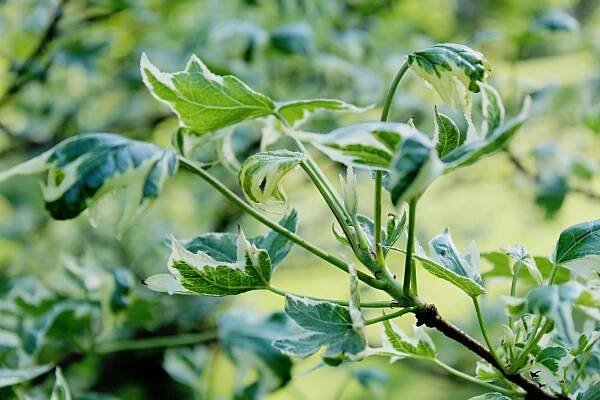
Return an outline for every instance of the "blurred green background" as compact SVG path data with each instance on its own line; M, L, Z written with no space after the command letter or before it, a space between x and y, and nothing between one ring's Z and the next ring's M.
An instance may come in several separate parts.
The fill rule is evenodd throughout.
M533 96L535 112L505 152L436 182L422 199L416 235L422 244L448 226L461 249L474 240L481 251L491 251L520 242L536 255L549 256L559 232L570 224L599 217L600 203L600 0L414 0L174 0L170 1L106 0L0 0L0 171L40 152L68 136L86 132L113 132L167 146L178 125L175 117L147 93L139 75L139 58L144 51L164 70L181 70L191 53L200 56L214 72L235 74L256 89L278 100L329 96L363 106L378 106L360 115L319 114L308 125L321 132L352 121L377 119L385 91L406 53L437 42L461 42L484 53L492 66L492 82L499 90L510 114L516 113L525 94ZM148 275L164 271L169 251L163 242L169 233L183 238L210 231L233 231L239 223L250 235L263 230L195 177L181 174L169 181L162 195L141 221L117 239L110 216L93 228L86 212L74 221L53 221L45 213L37 178L17 178L0 184L0 360L3 368L16 368L26 363L60 363L77 399L229 399L239 386L256 378L213 343L195 348L195 358L162 349L93 354L95 341L183 334L213 329L219 316L235 308L265 313L283 310L283 300L268 293L248 293L232 299L191 298L155 294L139 283ZM383 358L334 368L320 365L319 356L295 362L291 384L269 395L267 399L464 399L483 390L449 376L425 362L403 360L389 365ZM297 247L273 279L279 287L309 295L343 298L347 291L347 277ZM300 211L300 234L336 253L345 251L330 234L333 220L318 195L300 172L285 178L291 204ZM392 111L392 120L405 121L412 117L421 131L432 132L433 105L458 118L458 112L445 108L436 94L410 73L402 83ZM423 272L418 275L422 297L439 305L441 313L478 338L470 299L442 281L435 281ZM0 398L48 398L53 379L51 374L0 391ZM241 124L232 137L239 159L259 149L261 122ZM474 373L474 358L434 335L442 359L465 372ZM507 287L489 282L493 293L483 302L489 322L502 317L500 297ZM370 214L371 178L360 174L362 210ZM105 215L113 215L120 201L118 193L100 204ZM218 165L213 172L234 189L236 177ZM333 182L340 168L318 157ZM389 266L401 273L402 256L394 255ZM378 327L369 327L370 340L379 343ZM404 328L414 324L411 316L398 321ZM364 291L364 298L375 299L376 294ZM80 302L94 307L79 309Z

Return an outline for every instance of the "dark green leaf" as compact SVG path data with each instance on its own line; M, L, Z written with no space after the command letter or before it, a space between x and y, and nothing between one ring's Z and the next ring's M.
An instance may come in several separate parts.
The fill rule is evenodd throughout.
M567 178L562 173L555 171L550 171L539 176L541 178L536 182L535 193L535 203L544 209L547 217L552 217L559 211L563 204L569 190Z
M574 225L566 229L561 233L555 248L553 259L556 264L565 266L570 269L575 273L585 275L589 273L600 271L600 220L595 220Z
M443 158L450 152L462 145L465 139L452 119L445 115L438 112L436 107L434 111L435 133L434 141L439 157Z

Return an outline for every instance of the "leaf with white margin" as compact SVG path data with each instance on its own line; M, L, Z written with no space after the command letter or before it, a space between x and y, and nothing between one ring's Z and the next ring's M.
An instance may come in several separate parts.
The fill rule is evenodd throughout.
M529 254L526 248L520 245L514 245L503 250L509 256L510 260L509 266L513 275L516 269L524 266L535 281L539 284L543 284L543 278L541 273L536 263L534 258Z
M55 383L52 392L50 400L70 400L72 399L70 387L65 379L60 367L57 367L55 371Z
M419 76L432 86L442 99L449 105L460 107L469 125L472 126L471 110L472 106L472 93L480 92L480 83L485 82L490 74L489 64L482 54L466 46L452 43L437 44L425 49L411 53L407 57L407 62L410 68Z
M53 364L45 364L45 365L25 367L14 369L0 368L0 388L2 388L26 382L46 373L53 368Z
M438 112L436 107L434 109L434 114L435 132L434 141L439 157L442 158L450 152L462 145L465 139L461 134L459 129L451 118Z
M121 188L127 188L127 201L120 220L120 231L131 223L159 194L166 179L176 172L178 164L175 153L171 150L164 149L149 143L128 139L117 135L105 133L93 133L74 136L61 142L51 149L33 159L18 165L0 174L0 181L4 180L16 175L33 174L49 170L47 181L42 187L46 208L54 219L62 220L74 218L104 195Z
M194 253L188 250L175 238L171 236L171 254L168 261L168 270L183 289L183 292L174 282L165 278L164 274L148 278L145 283L150 288L156 290L166 289L172 293L194 294L208 296L223 296L239 294L252 290L268 288L271 275L271 262L267 250L259 249L248 241L240 229L236 244L236 257L235 261L224 260L220 257L214 257L207 253L200 250Z
M433 256L433 260L417 255L415 257L428 272L455 285L472 297L478 296L487 292L484 286L479 270L479 254L473 243L468 253L460 253L452 241L450 235L449 229L445 228L444 232L432 239L429 244Z
M472 397L468 400L511 400L510 398L500 393L496 392L490 392L492 393L487 393L483 395Z
M268 206L275 205L285 205L288 200L280 183L281 179L289 172L297 166L305 159L305 155L301 153L284 150L270 151L257 153L247 158L241 167L238 178L244 194L247 200L255 206L264 205Z
M362 358L367 347L367 342L362 334L354 329L355 323L348 307L325 301L317 301L304 297L298 297L286 294L286 314L296 322L304 330L304 334L275 340L273 345L286 354L302 357L306 357L316 352L322 347L327 347L323 357L331 359L347 358L354 359Z
M588 276L600 272L600 219L573 225L562 231L556 244L552 259L554 263L568 268L575 273L579 275Z
M383 349L389 349L392 354L397 358L410 357L428 359L432 360L436 358L437 352L434 343L422 327L415 326L413 329L414 333L412 337L407 334L401 329L396 326L393 322L387 320L383 322L382 333Z
M362 108L336 99L307 99L303 100L296 100L278 103L277 104L276 113L285 119L288 124L293 127L297 127L303 123L313 112L320 110L343 112L361 113L371 108L371 107Z
M408 201L422 194L436 178L444 172L444 166L438 157L437 152L433 146L429 138L415 129L412 134L403 140L397 148L389 168L390 172L388 177L384 182L385 187L390 193L393 204L397 206L404 201Z
M445 156L442 160L445 165L445 172L449 172L461 167L470 165L483 158L490 156L503 149L516 133L521 126L528 118L531 99L527 96L523 103L523 107L518 115L512 118L505 123L499 126L482 139L471 141L456 149Z
M304 133L298 136L303 140L309 142L331 159L336 162L360 168L366 168L384 171L388 171L399 146L404 140L417 136L421 136L428 142L427 136L409 125L404 123L384 122L363 122L342 127L325 134L314 134Z
M481 98L482 115L483 119L481 131L482 131L484 137L488 136L504 123L505 115L505 109L501 97L494 87L485 83L480 83L481 93L482 97Z
M273 114L275 110L275 104L266 96L253 90L235 76L220 76L212 73L200 59L194 55L189 60L184 70L176 73L168 73L162 72L152 64L146 55L142 54L140 66L143 81L156 99L169 106L177 116L181 126L189 129L199 135L214 131L247 120L262 117Z

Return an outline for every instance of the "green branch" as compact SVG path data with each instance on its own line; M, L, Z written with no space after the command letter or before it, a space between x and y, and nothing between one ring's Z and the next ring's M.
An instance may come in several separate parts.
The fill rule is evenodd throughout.
M482 335L490 352L496 361L498 365L502 366L502 362L494 348L493 344L489 338L487 331L486 325L482 314L478 297L472 297L477 317Z
M382 316L371 319L369 319L365 320L365 325L370 325L374 324L399 317L406 314L411 313L415 311L417 307L409 307L405 308L389 314L383 314ZM362 303L361 306L362 308Z
M413 278L413 274L412 270L413 266L413 260L414 242L416 218L416 211L418 198L412 198L409 203L408 235L406 249L405 266L403 284L403 293L405 297L409 297L411 293L410 286L411 288L411 281ZM416 272L414 280L416 281Z

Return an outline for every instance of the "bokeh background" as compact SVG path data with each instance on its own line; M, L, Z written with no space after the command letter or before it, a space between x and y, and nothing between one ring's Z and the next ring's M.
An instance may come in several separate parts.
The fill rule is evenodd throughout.
M600 2L596 0L371 0L97 0L0 0L0 170L38 154L64 138L83 132L113 132L167 146L177 128L176 117L149 95L139 75L139 58L144 51L165 71L181 70L190 54L198 54L214 72L235 74L250 85L277 100L332 96L362 106L377 105L361 115L318 114L309 124L315 131L326 131L346 122L377 119L386 88L407 52L438 42L461 42L484 53L492 66L492 81L504 98L508 114L516 113L525 94L533 96L535 112L506 151L436 182L421 200L416 236L423 244L447 226L461 249L474 240L481 251L491 251L520 242L536 255L549 256L563 227L600 216ZM283 310L283 299L264 292L223 299L181 297L155 294L140 284L145 276L164 271L169 251L163 243L169 232L180 238L211 231L234 231L239 223L250 235L263 230L198 179L181 173L169 182L151 211L119 238L110 219L121 202L118 193L102 203L105 217L91 222L87 212L73 221L54 221L45 213L37 178L16 178L0 185L0 365L7 370L29 363L61 365L76 399L231 399L238 388L255 379L258 372L228 355L218 343L99 354L93 350L96 342L211 331L231 309L264 314ZM483 390L453 378L425 362L405 360L392 364L381 358L335 367L322 366L319 357L295 361L292 381L267 399L465 399ZM279 287L309 295L343 298L347 292L347 277L296 247L273 279ZM318 195L300 172L285 179L291 204L300 211L300 233L334 252L344 251L330 233L332 219ZM392 120L405 121L412 117L420 130L431 132L433 105L462 121L456 111L445 108L440 99L411 73L402 83L392 110ZM446 283L430 279L423 271L419 276L421 297L438 304L442 314L479 338L470 299ZM44 374L27 383L0 389L0 398L48 399L54 374ZM238 159L259 149L261 121L238 126L232 138ZM443 338L434 336L442 360L472 374L476 360ZM500 297L507 283L488 280L492 293L483 303L489 322L503 319ZM368 175L360 175L362 209L368 214L372 185ZM236 176L218 165L212 171L236 191ZM337 181L338 166L318 158L332 180ZM401 273L402 256L393 255L390 266ZM377 327L368 332L373 343L380 341ZM398 323L407 328L415 322L408 316ZM377 299L376 294L365 290L364 298Z

